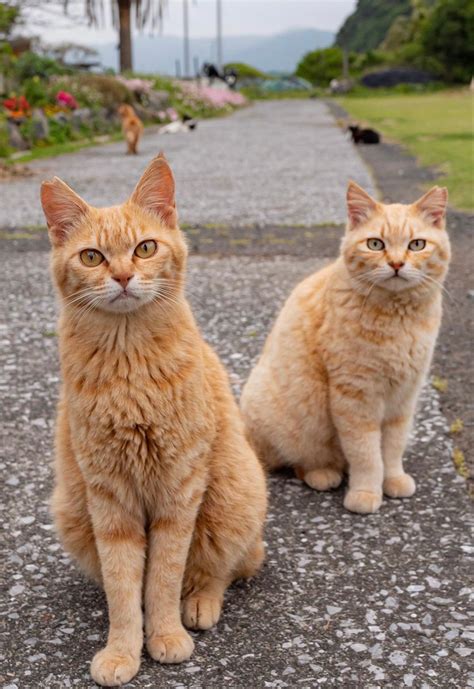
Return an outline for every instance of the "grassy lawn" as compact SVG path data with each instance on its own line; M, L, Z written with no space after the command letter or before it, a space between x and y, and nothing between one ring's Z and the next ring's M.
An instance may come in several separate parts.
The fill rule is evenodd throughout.
M474 210L474 196L473 97L468 89L456 91L444 91L420 95L399 95L356 97L346 97L338 100L354 120L364 124L373 126L383 133L386 139L401 143L412 153L417 156L421 164L436 167L442 174L440 182L448 187L451 205L463 210Z

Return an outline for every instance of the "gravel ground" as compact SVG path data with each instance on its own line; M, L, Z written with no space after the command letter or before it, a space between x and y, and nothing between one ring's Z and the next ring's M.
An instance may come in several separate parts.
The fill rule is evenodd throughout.
M297 101L292 100L260 103L240 111L231 117L202 121L195 132L175 135L159 135L155 132L143 138L138 157L124 156L124 143L118 143L86 149L56 158L44 159L28 164L38 175L2 185L8 196L9 203L0 204L0 227L45 224L40 206L38 188L40 180L57 175L67 182L90 203L102 206L115 204L128 197L148 161L162 149L171 162L177 180L178 204L181 220L187 223L282 224L300 224L311 225L329 222L343 222L345 217L344 194L348 176L370 188L371 180L366 168L358 157L353 155L349 141L336 125L323 102L315 100Z
M315 493L285 472L270 478L270 511L266 534L268 557L264 569L253 582L234 585L228 593L221 623L211 632L195 634L196 650L191 660L180 666L159 666L144 655L141 672L127 687L187 689L242 689L330 687L336 689L422 689L474 687L474 679L467 674L474 624L468 603L470 575L469 501L451 462L452 444L436 390L426 387L407 458L408 469L417 479L419 491L408 501L385 500L379 513L366 517L350 514L342 508L343 488L328 494ZM0 387L3 399L2 468L6 477L6 499L1 505L6 541L4 654L0 679L4 689L93 688L87 664L105 640L107 620L104 596L71 564L55 538L47 506L52 480L50 466L58 374L55 302L48 275L47 243L43 234L15 232L0 239L7 293L1 305ZM227 366L237 395L284 299L296 282L322 265L324 258L337 250L337 230L297 229L305 236L304 255L284 238L294 239L292 228L266 228L278 238L282 252L295 255L270 256L260 249L249 255L255 236L241 228L231 232L226 244L212 243L214 228L207 227L195 235L198 249L220 255L191 256L187 291L206 338L214 345ZM343 167L363 165L350 147ZM232 244L232 238L249 239L249 244Z

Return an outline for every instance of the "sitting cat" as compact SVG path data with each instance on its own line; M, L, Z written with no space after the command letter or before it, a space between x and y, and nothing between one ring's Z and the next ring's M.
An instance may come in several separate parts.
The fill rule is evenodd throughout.
M347 191L348 223L339 259L298 284L285 304L243 391L241 404L249 438L264 465L270 469L285 465L293 466L296 474L315 490L327 490L339 486L345 470L349 475L349 487L344 503L347 509L360 513L373 513L381 506L383 492L392 498L409 497L415 492L415 481L403 469L402 458L414 413L416 400L429 367L441 319L441 290L450 259L450 245L445 226L447 189L435 187L415 203L384 205L375 201L352 181Z
M137 116L133 107L127 104L123 104L117 109L122 121L122 132L125 138L127 145L127 154L138 154L138 144L143 133L144 128L142 122L138 116Z
M107 644L92 660L91 675L100 685L113 686L128 682L138 672L143 639L142 597L144 593L144 621L149 654L161 663L178 663L190 657L194 643L181 622L193 629L207 629L218 622L225 590L234 579L255 575L263 560L262 532L266 508L265 478L261 465L245 439L243 425L224 370L217 357L201 336L184 295L187 248L176 219L173 173L161 155L151 162L129 200L124 205L101 209L91 207L58 178L42 184L41 196L52 245L52 273L61 297L60 350L63 381L56 436L55 486L52 504L56 525L65 547L88 574L103 585L108 601L110 627Z
M352 141L357 144L359 143L370 144L376 144L380 143L381 138L379 133L372 129L362 129L357 125L353 125L348 127L348 129L351 133Z

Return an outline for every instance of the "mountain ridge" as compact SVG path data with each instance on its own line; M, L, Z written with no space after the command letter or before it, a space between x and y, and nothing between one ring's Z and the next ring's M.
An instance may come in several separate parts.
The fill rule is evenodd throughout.
M334 40L334 32L316 29L294 29L268 36L228 36L223 39L224 62L246 62L263 71L274 71L293 72L298 62L306 52L331 45ZM176 60L180 63L182 74L183 52L183 38L176 36L147 36L139 35L134 37L134 68L136 72L158 73L176 75ZM199 64L216 61L215 38L190 38L190 50L191 68L194 74L193 57L198 58ZM116 45L111 43L91 45L97 52L104 67L118 68L118 58Z

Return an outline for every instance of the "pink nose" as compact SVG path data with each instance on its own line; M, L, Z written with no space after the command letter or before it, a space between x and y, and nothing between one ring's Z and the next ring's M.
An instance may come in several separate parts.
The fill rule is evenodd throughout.
M119 275L113 276L111 277L116 281L125 289L128 283L134 275L120 274Z
M400 270L404 265L404 262L389 262L389 265L396 271Z

